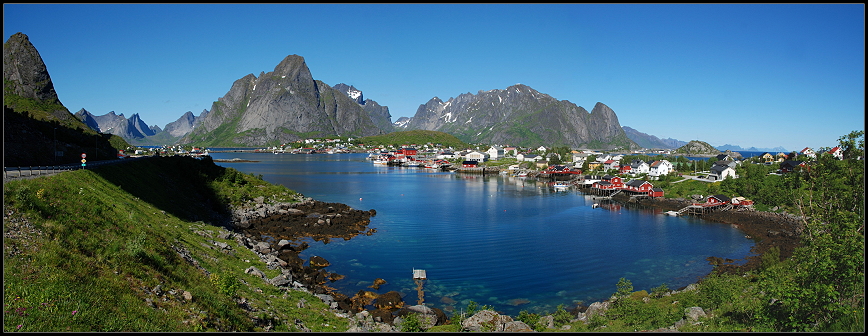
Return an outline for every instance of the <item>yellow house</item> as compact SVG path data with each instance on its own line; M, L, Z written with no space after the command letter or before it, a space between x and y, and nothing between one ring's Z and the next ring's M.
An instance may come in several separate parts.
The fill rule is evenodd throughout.
M786 160L787 158L787 154L781 152L775 155L777 163L778 162L782 162Z
M596 161L598 162L592 162L588 163L588 169L591 170L598 170L601 168L602 164L603 163Z
M771 162L775 160L774 156L771 154L767 152L766 152L761 155L761 159L765 162Z

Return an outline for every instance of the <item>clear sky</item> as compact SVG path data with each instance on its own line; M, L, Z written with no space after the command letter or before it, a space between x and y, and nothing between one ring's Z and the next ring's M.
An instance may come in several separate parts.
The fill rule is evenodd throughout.
M46 64L61 102L73 113L83 108L98 116L112 111L129 117L136 112L149 125L165 126L190 110L197 116L228 91L234 81L246 75L272 71L287 54L303 55L314 78L330 85L345 83L362 90L365 97L389 107L393 122L403 116L412 117L419 106L436 96L446 101L463 93L505 88L519 82L560 100L567 100L590 111L598 101L615 110L621 124L661 138L705 141L716 146L727 144L761 147L782 146L788 150L836 145L838 137L865 129L865 4L646 4L153 4L3 4L4 41L16 32L27 34Z

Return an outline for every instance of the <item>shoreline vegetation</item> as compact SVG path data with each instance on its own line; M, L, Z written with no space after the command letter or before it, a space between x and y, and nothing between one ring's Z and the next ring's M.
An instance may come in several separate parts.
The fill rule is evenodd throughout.
M424 306L408 306L397 292L361 291L352 296L335 292L327 284L342 277L326 271L327 259L300 260L297 253L306 247L297 241L302 235L324 240L376 233L366 227L376 210L356 210L341 204L314 201L282 186L272 185L252 175L217 166L211 158L164 157L92 169L80 170L30 180L4 181L4 331L864 331L864 209L857 206L843 217L824 217L823 209L797 203L811 218L762 211L701 214L704 219L736 226L756 243L753 254L739 266L738 261L708 257L715 269L698 283L672 291L664 283L650 291L634 291L629 279L621 279L609 300L571 307L562 306L545 316L524 312L514 317L499 314L491 307L472 302L466 310L447 316L441 311ZM810 179L818 171L864 180L864 140L851 147L855 153L850 171L825 157L817 168L799 180L804 192L819 192L824 196L832 196ZM799 266L813 262L818 244L820 249L848 249L820 261L833 264L836 274L815 274L829 266ZM686 199L643 199L637 205L661 210L676 210L690 201ZM807 287L810 283L829 283L834 292L820 293ZM846 192L856 192L857 203L864 201L864 188L845 192L842 206L852 208ZM815 298L818 295L838 297L831 303ZM846 235L828 224L846 227Z

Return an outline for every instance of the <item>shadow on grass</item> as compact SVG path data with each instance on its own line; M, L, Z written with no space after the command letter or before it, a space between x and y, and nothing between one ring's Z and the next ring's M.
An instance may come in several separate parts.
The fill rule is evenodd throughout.
M180 157L151 157L122 164L102 166L93 169L92 171L134 196L166 212L186 221L202 221L217 225L224 225L230 212L228 204L220 199L208 183L223 175L226 168L215 165L210 157L200 158Z

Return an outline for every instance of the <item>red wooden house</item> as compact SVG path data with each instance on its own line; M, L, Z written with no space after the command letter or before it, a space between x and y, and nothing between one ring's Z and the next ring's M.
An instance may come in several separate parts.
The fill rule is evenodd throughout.
M410 147L405 147L398 150L399 155L400 154L402 154L405 156L413 156L417 155L417 149Z
M624 190L640 193L650 193L653 186L650 182L641 180L631 180L625 184Z
M706 202L703 206L715 206L725 204L730 202L731 200L729 197L721 195L710 195L706 197Z
M602 177L602 181L608 182L612 184L616 189L620 189L624 187L624 184L621 177L608 175L606 175Z
M632 171L632 167L629 165L623 165L619 167L619 173L622 174L628 174Z
M662 197L664 196L664 192L662 188L652 188L650 192L649 191L649 196L654 197Z

